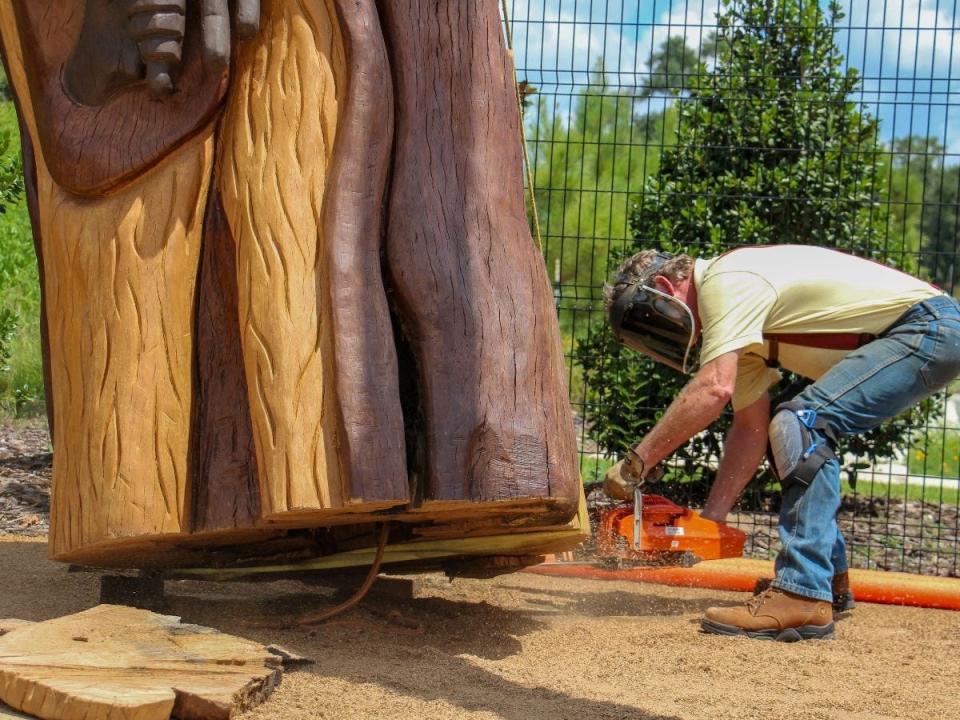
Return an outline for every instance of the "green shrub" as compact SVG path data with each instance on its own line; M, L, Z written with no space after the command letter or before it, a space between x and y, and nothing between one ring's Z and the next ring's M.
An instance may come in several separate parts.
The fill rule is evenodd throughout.
M849 100L860 86L857 70L844 67L844 60L835 43L834 28L842 13L837 2L823 10L818 3L795 0L726 0L719 15L715 66L711 71L700 64L696 81L687 84L688 98L679 102L677 144L664 150L658 170L634 206L631 221L633 244L613 262L610 271L628 254L651 247L709 257L742 245L792 243L835 247L917 271L900 240L886 237L887 211L880 201L884 188L877 122ZM600 326L577 346L576 355L588 391L586 412L591 436L605 452L616 456L647 433L688 378L619 346L607 326ZM727 415L677 453L681 466L678 476L710 481L731 416ZM900 418L869 435L851 440L847 447L873 460L906 445L908 428L936 413L936 403L929 401L908 417ZM786 398L800 390L804 382L790 377L780 389Z
M18 126L14 105L10 102L0 102L0 317L8 318L7 325L0 321L0 357L3 361L0 371L0 412L7 415L24 416L42 412L44 405L43 375L40 336L40 297L39 276L29 215L24 197Z

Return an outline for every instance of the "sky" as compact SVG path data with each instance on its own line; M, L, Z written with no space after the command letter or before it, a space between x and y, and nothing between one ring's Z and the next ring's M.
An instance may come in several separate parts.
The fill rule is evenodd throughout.
M936 136L949 150L955 163L960 156L960 0L840 0L846 16L838 26L836 41L848 64L860 70L864 82L856 98L872 114L880 118L883 140L912 134ZM509 0L518 76L547 91L561 94L560 111L564 112L563 96L584 83L598 58L602 56L612 81L626 87L642 85L651 52L670 36L682 36L694 49L713 28L720 0Z

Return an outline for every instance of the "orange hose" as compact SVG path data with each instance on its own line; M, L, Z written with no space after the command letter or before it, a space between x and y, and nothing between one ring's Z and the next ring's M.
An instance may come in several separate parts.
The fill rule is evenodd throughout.
M758 577L773 577L772 562L738 558L702 562L690 568L668 567L609 570L585 563L549 561L524 570L538 574L604 580L621 580L734 591L752 591ZM856 601L955 610L960 610L960 579L871 570L850 570L851 589Z

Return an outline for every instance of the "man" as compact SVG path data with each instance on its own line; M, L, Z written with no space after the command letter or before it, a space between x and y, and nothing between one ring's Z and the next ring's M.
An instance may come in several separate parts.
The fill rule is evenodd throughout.
M945 387L960 371L960 306L932 285L882 265L822 247L784 246L741 248L709 261L645 250L625 262L614 285L605 289L612 328L623 344L684 372L697 371L650 433L608 475L608 486L613 492L641 481L657 465L718 417L731 400L734 414L717 474L702 515L722 523L758 466L769 446L783 492L779 528L782 547L771 586L739 608L709 608L701 625L706 632L783 640L833 637L833 591L845 591L847 569L845 545L835 519L840 502L839 463L835 451L838 437L865 432ZM767 390L780 379L778 366L815 380L790 402L771 409Z

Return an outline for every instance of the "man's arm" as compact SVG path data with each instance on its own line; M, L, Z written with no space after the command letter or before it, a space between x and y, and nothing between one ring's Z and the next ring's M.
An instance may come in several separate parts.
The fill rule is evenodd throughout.
M765 393L761 398L749 406L735 413L733 421L726 438L723 453L717 475L712 487L706 504L701 514L704 518L723 522L744 488L753 476L763 457L767 443L770 408L769 396Z
M671 455L675 450L718 418L732 396L736 381L739 350L721 355L705 364L683 389L656 425L635 448L635 452L643 460L644 468L648 470Z

